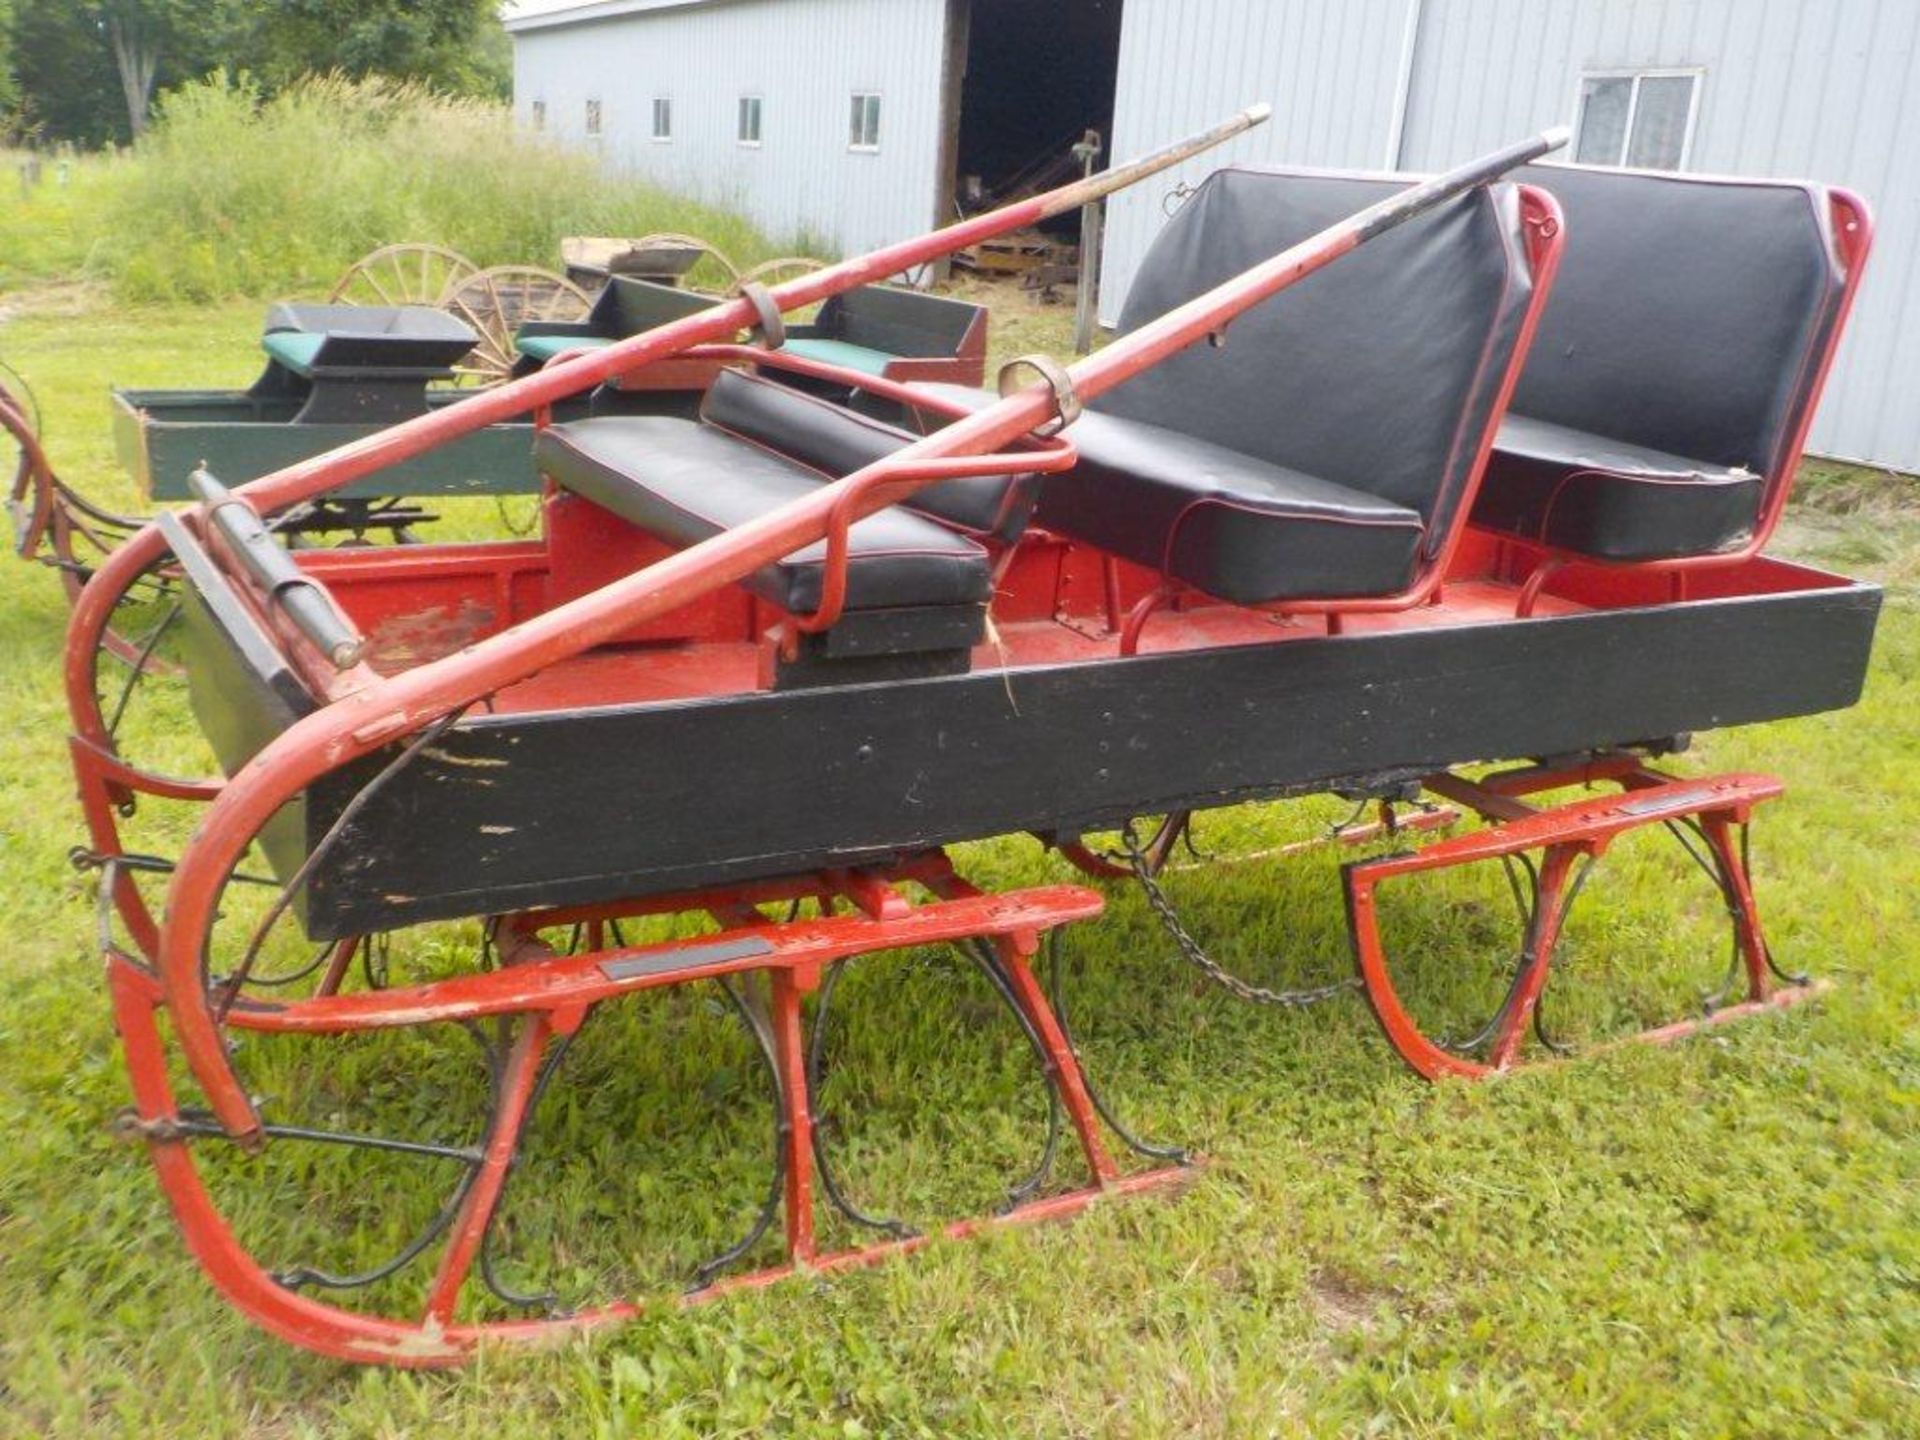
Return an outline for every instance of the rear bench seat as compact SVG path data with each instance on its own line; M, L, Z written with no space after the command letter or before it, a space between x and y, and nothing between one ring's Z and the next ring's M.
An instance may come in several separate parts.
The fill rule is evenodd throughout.
M807 494L911 443L909 432L757 376L727 369L709 389L698 422L668 417L603 417L550 426L536 440L536 464L554 482L672 545L691 546ZM846 612L944 611L951 624L927 626L920 620L902 627L904 634L944 636L948 649L968 646L981 639L993 575L985 540L1011 541L1024 526L1032 506L1032 483L1020 477L947 481L855 524L849 531ZM791 614L808 615L820 605L826 546L821 541L760 570L745 583L755 594Z
M1409 589L1444 551L1469 491L1536 293L1516 187L1497 185L1475 191L1366 245L1233 321L1222 346L1195 346L1098 399L1069 430L1081 463L1044 481L1035 520L1047 529L1109 551L1212 596L1242 604L1395 596ZM1324 172L1236 167L1211 174L1161 232L1141 265L1122 311L1120 330L1133 329L1375 201L1396 193L1408 182ZM953 386L926 389L979 404L993 398Z
M790 327L785 347L790 353L877 377L979 385L984 375L988 318L984 306L906 288L872 284L828 298L814 322ZM799 388L821 388L824 383L788 374L780 378Z
M516 373L529 373L566 351L600 349L642 332L704 310L716 303L712 297L641 279L615 275L600 292L586 318L579 322L529 321L515 331Z
M1738 552L1752 540L1775 488L1791 483L1803 421L1815 403L1826 356L1837 339L1848 277L1831 241L1829 192L1803 184L1721 180L1555 165L1520 172L1560 200L1568 221L1566 255L1472 514L1474 524L1588 558L1629 563Z

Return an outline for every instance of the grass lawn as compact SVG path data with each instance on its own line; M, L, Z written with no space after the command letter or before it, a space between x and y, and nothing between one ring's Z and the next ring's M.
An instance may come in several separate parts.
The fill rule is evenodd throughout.
M58 673L65 604L50 572L0 560L0 967L0 1431L7 1434L637 1436L1477 1434L1920 1435L1920 602L1920 499L1903 480L1824 466L1808 479L1783 546L1889 585L1867 697L1855 711L1703 737L1678 767L1775 770L1791 787L1755 827L1758 888L1782 961L1836 982L1822 1002L1668 1049L1619 1048L1479 1086L1421 1084L1397 1064L1356 999L1303 1014L1250 1012L1183 972L1137 896L1115 886L1107 917L1068 936L1071 991L1091 1072L1143 1132L1196 1146L1209 1161L1183 1197L1103 1205L1075 1223L935 1246L887 1266L682 1310L666 1303L607 1335L540 1353L489 1353L458 1374L418 1375L338 1367L268 1339L218 1300L179 1241L146 1161L103 1129L127 1093L93 948L91 884L66 859L82 833L70 786ZM710 1008L688 998L612 1023L581 1059L561 1131L582 1141L532 1155L515 1192L552 1199L557 1242L515 1251L516 1276L624 1274L665 1299L671 1276L644 1255L696 1256L750 1211L764 1134L745 1048ZM939 956L868 961L852 972L835 1141L862 1198L922 1220L984 1210L1039 1142L1030 1061L982 985ZM251 379L260 304L124 311L78 286L0 301L0 356L29 376L43 404L49 449L67 479L109 503L131 503L108 436L107 383L213 385ZM1717 977L1725 941L1705 885L1652 840L1609 859L1572 927L1555 1024L1586 1039L1680 1012ZM1333 857L1181 874L1171 883L1224 955L1268 983L1305 983L1344 972ZM1440 995L1450 973L1495 984L1502 953L1484 893L1465 880L1452 893L1411 899L1397 917ZM323 1223L352 1209L354 1171L223 1166L260 1218ZM329 1103L393 1117L458 1105L460 1084L346 1059ZM1200 842L1232 849L1333 813L1309 806L1249 808L1204 820ZM1065 867L1026 841L969 847L965 868L999 885L1065 878ZM1001 354L1059 347L1071 313L1010 297L998 306Z

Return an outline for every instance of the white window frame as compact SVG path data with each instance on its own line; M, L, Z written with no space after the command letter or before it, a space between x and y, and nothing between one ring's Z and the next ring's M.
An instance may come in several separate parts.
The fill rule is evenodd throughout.
M1692 82L1687 118L1676 170L1684 170L1690 162L1706 74L1705 66L1602 67L1583 71L1577 76L1573 104L1573 155L1577 156L1584 117L1586 87L1589 81L1625 79L1632 82L1619 157L1613 161L1590 161L1578 162L1627 169L1626 159L1631 151L1640 95L1640 82L1645 79L1689 78Z
M674 140L673 125L673 98L669 95L656 95L651 98L650 119L650 142L660 144L670 143ZM664 131L661 124L664 118L665 124Z
M604 133L604 103L599 97L587 97L584 102L583 133L589 138L598 138Z
M746 93L739 97L736 113L736 141L741 148L761 149L764 124L764 99L759 93ZM751 139L747 135L745 121L751 105L753 122Z
M881 148L880 130L884 104L883 92L877 89L857 89L850 92L849 120L852 103L867 101L872 102L872 140L868 142L855 138L850 125L848 149L850 153L867 154L878 154ZM866 116L863 111L862 134L866 129L865 122Z

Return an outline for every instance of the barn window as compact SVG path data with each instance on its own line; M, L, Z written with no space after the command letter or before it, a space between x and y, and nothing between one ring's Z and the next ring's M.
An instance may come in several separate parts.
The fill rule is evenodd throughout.
M651 137L654 141L663 142L672 140L672 102L670 97L655 97L652 102L652 114Z
M1688 156L1696 112L1701 74L1698 70L1664 69L1632 72L1597 72L1582 76L1574 158L1578 163L1664 170L1680 170Z
M538 99L531 102L530 117L532 128L536 131L542 131L546 128L547 112L547 107L544 99Z
M589 136L599 136L602 132L602 123L603 115L602 104L599 99L587 99L585 103L585 133Z
M881 95L871 92L856 92L852 95L849 148L858 151L878 151L880 140Z
M762 117L762 98L757 96L740 96L738 107L737 140L743 146L758 147L761 143Z

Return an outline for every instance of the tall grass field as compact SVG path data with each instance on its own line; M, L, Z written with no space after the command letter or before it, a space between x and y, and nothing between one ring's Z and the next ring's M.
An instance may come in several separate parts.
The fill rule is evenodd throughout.
M69 770L59 662L67 608L54 573L0 556L0 1437L304 1437L832 1437L1266 1437L1271 1436L1920 1437L1920 500L1908 478L1813 466L1777 545L1797 558L1883 583L1887 598L1864 700L1851 711L1701 735L1676 771L1768 770L1789 786L1756 821L1756 889L1781 963L1833 982L1818 1001L1661 1050L1606 1040L1696 1007L1726 963L1726 920L1715 893L1657 833L1621 842L1582 895L1549 999L1553 1028L1584 1053L1482 1085L1421 1083L1399 1066L1355 996L1297 1014L1249 1009L1185 969L1138 893L1107 885L1107 913L1065 935L1066 987L1090 1075L1135 1129L1205 1157L1183 1194L1102 1204L1073 1222L935 1244L871 1270L792 1280L691 1309L675 1303L689 1266L741 1232L764 1186L768 1123L756 1057L725 1009L691 990L601 1012L545 1100L504 1221L504 1278L585 1299L610 1282L648 1303L633 1323L543 1350L488 1350L461 1372L420 1374L334 1365L266 1336L218 1299L182 1243L146 1158L107 1130L128 1093L96 952L93 880L68 858L84 837ZM443 242L485 261L555 262L562 233L691 230L746 258L765 252L749 229L515 132L497 109L327 80L264 102L244 86L203 86L172 98L147 144L0 203L0 357L30 382L62 477L116 507L142 506L113 455L107 386L243 386L257 373L263 299L320 292L360 252L401 238ZM829 1144L858 1203L924 1225L991 1210L1038 1156L1047 1117L1030 1051L990 990L949 952L863 958L846 972L825 1094ZM1203 815L1196 844L1227 863L1177 871L1167 885L1221 959L1265 985L1311 985L1348 973L1336 852L1245 861L1259 847L1316 833L1348 807L1312 801ZM352 1267L383 1259L440 1191L384 1167L275 1145L259 1160L201 1151L266 1260ZM439 1136L471 1124L482 1084L475 1046L462 1034L306 1051L250 1041L246 1072L339 1127ZM1408 892L1390 918L1421 998L1497 995L1512 956L1511 902L1495 881ZM1070 312L976 285L993 310L994 357L1067 348ZM964 848L961 869L996 888L1078 878L1033 841L1014 837ZM192 725L160 716L141 740L197 755ZM752 756L713 784L752 786ZM375 1299L422 1284L416 1266Z
M570 234L636 236L665 231L698 235L742 263L771 257L769 245L741 218L609 172L592 156L518 128L506 108L487 101L450 98L396 82L318 77L266 98L248 81L209 80L167 94L148 137L129 155L81 159L61 186L50 166L38 188L0 209L0 292L37 279L76 275L107 282L119 301L133 303L205 302L240 296L277 297L323 289L355 259L388 242L413 241L450 246L479 264L532 263L558 269L560 239Z

